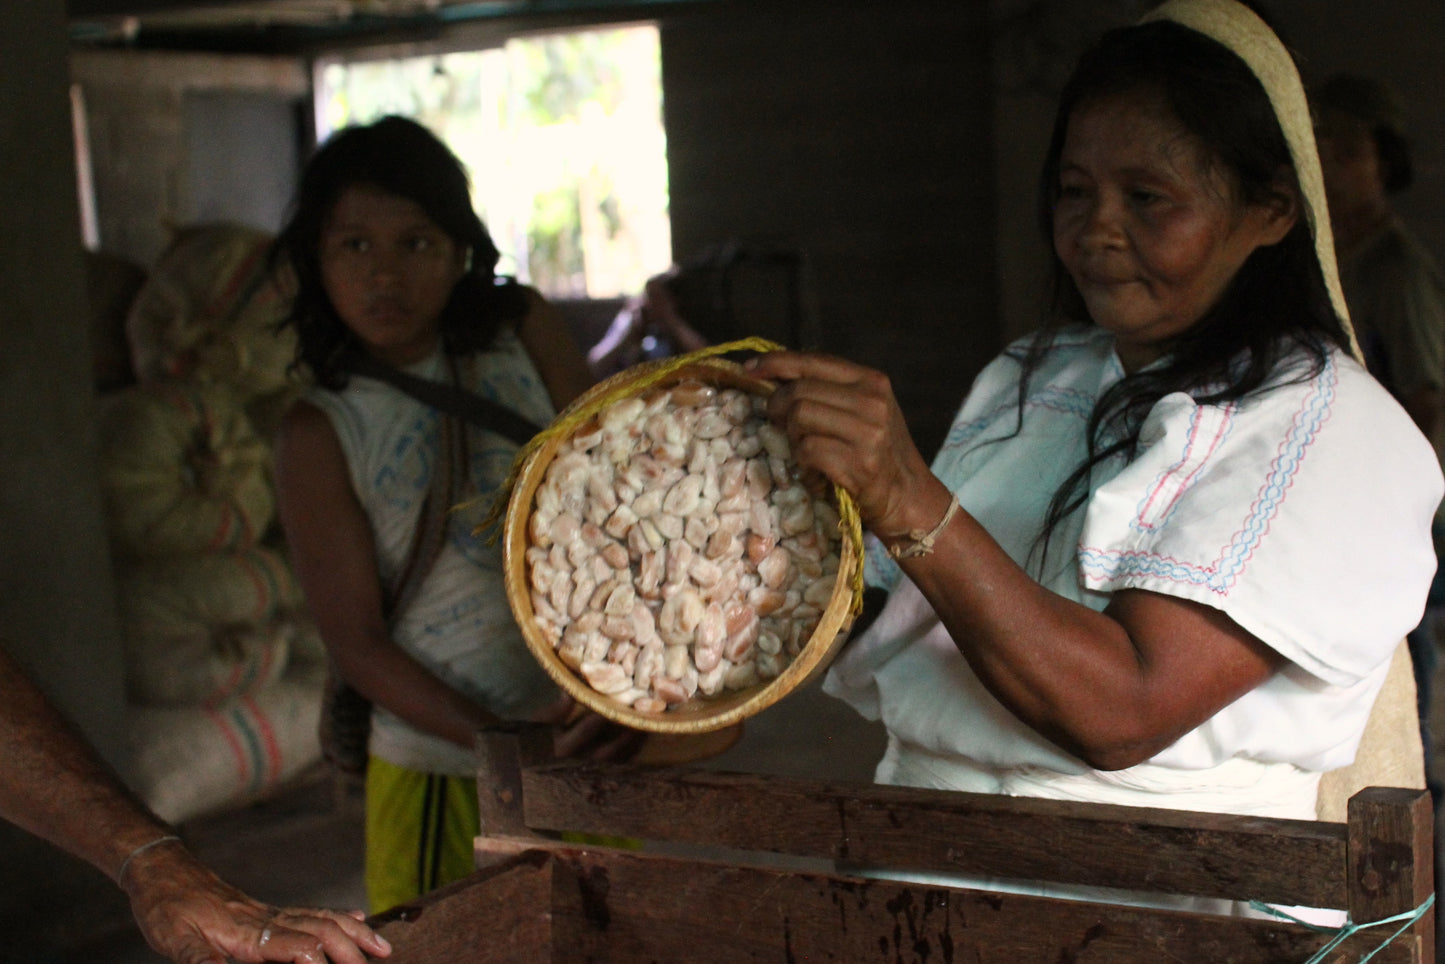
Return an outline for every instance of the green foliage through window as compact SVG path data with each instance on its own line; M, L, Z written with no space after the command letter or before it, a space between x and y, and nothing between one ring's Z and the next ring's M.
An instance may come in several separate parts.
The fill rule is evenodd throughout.
M494 49L383 60L330 61L317 67L318 129L320 135L393 112L413 117L439 134L466 163L472 179L474 202L504 257L500 270L515 274L552 297L607 297L633 293L671 261L665 136L661 120L660 52L655 26L631 26L513 39Z

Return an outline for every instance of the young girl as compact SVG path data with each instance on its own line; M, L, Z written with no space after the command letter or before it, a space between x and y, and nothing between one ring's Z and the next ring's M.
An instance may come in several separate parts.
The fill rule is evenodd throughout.
M558 316L535 292L493 274L499 255L473 209L464 167L436 137L413 121L392 117L337 133L314 155L303 175L294 212L277 243L297 277L298 290L288 321L299 337L299 358L316 385L285 419L275 453L280 514L297 572L321 636L344 679L375 703L366 784L366 879L373 912L392 906L471 871L478 816L472 743L477 728L500 719L556 720L568 709L525 645L505 598L501 551L473 534L477 514L452 510L496 489L507 473L518 445L488 430L459 426L383 381L349 373L361 355L427 379L455 384L505 405L539 425L591 383L585 362ZM601 719L590 715L558 737L558 752L571 754L599 735ZM431 491L448 475L466 482L462 488ZM419 537L433 530L442 534L434 551Z
M1429 526L1443 486L1431 449L1409 418L1357 362L1339 288L1307 106L1291 57L1259 16L1234 0L1172 0L1136 26L1108 33L1083 59L1062 97L1042 182L1042 214L1055 251L1056 312L1040 333L1011 347L980 374L931 468L915 448L885 376L839 359L797 354L767 355L753 373L783 382L769 406L803 464L850 490L874 539L867 574L893 591L880 616L831 668L826 688L886 725L890 743L875 775L880 782L1055 798L1314 819L1320 774L1350 763L1398 642L1419 619L1433 567Z

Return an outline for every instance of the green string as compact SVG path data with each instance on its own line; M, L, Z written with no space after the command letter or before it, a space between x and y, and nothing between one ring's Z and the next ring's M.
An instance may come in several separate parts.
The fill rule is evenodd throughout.
M1312 924L1257 900L1249 900L1249 906L1253 909L1299 924L1319 933L1335 932L1335 936L1323 947L1305 962L1305 964L1322 964L1330 952L1356 933L1367 928L1403 921L1400 927L1366 956L1360 959L1359 964L1365 964L1412 926L1432 907L1436 900L1433 892L1426 900L1412 911L1403 912L1394 916L1364 924L1349 922L1339 929Z

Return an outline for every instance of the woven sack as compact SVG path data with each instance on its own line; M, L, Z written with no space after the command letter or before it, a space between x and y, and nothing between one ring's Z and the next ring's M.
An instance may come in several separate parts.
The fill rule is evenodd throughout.
M255 691L280 677L287 667L295 626L291 615L301 604L301 593L285 559L270 550L254 547L227 553L212 553L132 561L118 568L117 578L128 693L132 701L144 705L213 705Z
M228 384L246 399L282 391L291 383L286 373L295 353L295 333L276 330L288 307L289 281L271 274L267 261L273 235L259 229L228 223L209 223L181 229L157 261L131 306L125 323L136 379L143 381L181 379Z
M303 607L288 615L292 634L290 662L294 665L301 664L309 666L324 666L328 657L323 641L313 621Z
M279 680L214 707L131 707L129 718L130 758L128 782L157 815L173 823L248 804L265 796L321 760L316 732L321 680L318 668L294 667Z
M258 436L235 394L224 386L176 382L135 385L101 399L99 421L101 444L99 471L107 525L113 548L119 555L149 557L230 551L256 544L275 519L275 506L270 447Z

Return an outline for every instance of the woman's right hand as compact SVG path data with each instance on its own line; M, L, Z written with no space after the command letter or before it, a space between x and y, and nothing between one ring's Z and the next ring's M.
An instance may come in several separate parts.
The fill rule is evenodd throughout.
M886 374L836 357L813 353L775 352L750 360L746 366L753 376L780 383L768 402L768 417L787 432L795 462L806 473L818 473L852 494L865 526L884 537L932 527L946 508L949 496L915 446Z

